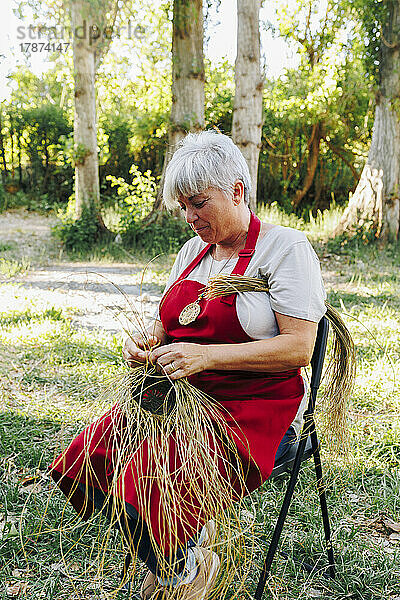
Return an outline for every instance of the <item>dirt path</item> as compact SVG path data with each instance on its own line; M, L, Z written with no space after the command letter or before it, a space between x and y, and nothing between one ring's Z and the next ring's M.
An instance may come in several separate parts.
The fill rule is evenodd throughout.
M0 214L0 255L5 260L15 263L19 261L26 266L26 272L8 278L6 273L0 274L1 281L8 284L0 288L0 311L11 303L16 288L25 295L27 300L32 299L36 304L69 308L73 309L73 326L90 329L100 328L113 332L121 330L121 326L116 318L120 311L129 309L128 304L120 290L122 290L134 307L147 321L154 314L163 287L161 282L140 284L142 268L128 263L119 263L71 262L62 260L61 246L51 236L51 229L56 219L21 210Z

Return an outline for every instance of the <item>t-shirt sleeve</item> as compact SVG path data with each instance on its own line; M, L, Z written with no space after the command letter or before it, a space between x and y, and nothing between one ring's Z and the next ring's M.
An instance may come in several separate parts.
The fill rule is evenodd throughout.
M319 322L326 311L325 301L326 293L323 284L319 260L313 248L305 236L302 239L290 242L286 248L271 259L264 269L260 269L261 274L268 278L270 301L271 306L274 311L282 314L315 322Z

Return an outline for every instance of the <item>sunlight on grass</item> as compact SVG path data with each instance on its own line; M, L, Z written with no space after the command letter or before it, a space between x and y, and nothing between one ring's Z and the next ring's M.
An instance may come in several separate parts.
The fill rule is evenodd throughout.
M292 227L304 231L310 239L317 241L326 239L332 234L340 219L343 213L343 208L333 204L330 208L323 211L318 210L315 218L310 210L307 221L298 217L294 213L289 214L282 210L276 202L270 205L266 205L256 212L263 221L288 227Z
M58 336L61 332L63 328L63 325L52 321L44 320L44 321L37 323L22 324L7 331L3 330L0 334L0 339L3 343L14 344L18 343L31 346L38 345L39 343L44 344Z
M9 278L24 274L30 267L30 261L24 257L19 260L12 259L8 259L1 257L0 260L0 277Z

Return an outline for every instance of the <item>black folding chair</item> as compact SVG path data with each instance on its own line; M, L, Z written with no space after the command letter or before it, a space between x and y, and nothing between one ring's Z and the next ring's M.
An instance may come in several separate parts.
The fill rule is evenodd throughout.
M263 566L255 594L255 600L261 600L264 589L277 548L293 494L298 479L301 463L314 455L318 494L319 496L328 557L328 573L330 577L335 578L335 567L325 490L322 473L322 469L319 448L319 444L315 427L314 412L317 394L320 383L326 348L329 326L327 318L323 317L319 323L316 341L311 362L312 371L309 401L303 419L303 427L299 441L275 463L271 476L273 478L285 471L291 472L284 499Z

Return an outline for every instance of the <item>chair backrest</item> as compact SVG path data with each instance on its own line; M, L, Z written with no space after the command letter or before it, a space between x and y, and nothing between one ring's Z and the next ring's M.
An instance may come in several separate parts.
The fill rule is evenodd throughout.
M311 380L311 389L318 389L320 384L328 336L329 330L329 322L326 316L323 316L318 325L317 335L312 357L311 362L312 373Z

